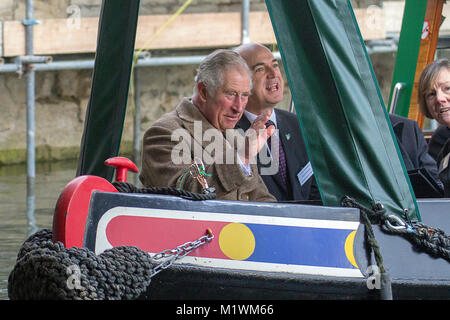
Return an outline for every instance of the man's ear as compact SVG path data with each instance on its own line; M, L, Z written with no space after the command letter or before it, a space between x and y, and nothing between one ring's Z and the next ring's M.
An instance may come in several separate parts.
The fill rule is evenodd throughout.
M206 102L208 93L207 90L206 86L203 82L199 82L198 84L197 82L197 89L199 97L202 102Z

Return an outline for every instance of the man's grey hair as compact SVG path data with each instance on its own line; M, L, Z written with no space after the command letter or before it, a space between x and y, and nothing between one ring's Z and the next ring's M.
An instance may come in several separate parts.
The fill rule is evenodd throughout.
M200 64L197 70L197 73L194 79L196 84L194 87L194 95L198 95L197 84L201 82L205 84L207 90L210 95L214 95L217 89L224 84L223 72L229 68L236 67L242 67L248 74L250 78L250 88L252 88L252 74L245 60L236 52L226 49L219 49L208 55Z

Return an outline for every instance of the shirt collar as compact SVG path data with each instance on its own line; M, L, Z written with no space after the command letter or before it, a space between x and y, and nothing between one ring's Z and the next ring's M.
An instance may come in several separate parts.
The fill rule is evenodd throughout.
M252 124L255 119L256 119L257 115L246 110L244 110L244 113L247 118ZM277 128L277 124L275 110L274 108L273 111L269 119L270 120L274 123L275 127L276 128Z

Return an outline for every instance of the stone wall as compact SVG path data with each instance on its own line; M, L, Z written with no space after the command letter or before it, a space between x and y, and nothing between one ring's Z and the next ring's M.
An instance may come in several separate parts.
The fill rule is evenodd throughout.
M69 159L77 157L83 129L85 113L90 93L92 70L65 70L67 71L36 72L36 161ZM141 136L154 120L174 108L182 97L191 95L196 66L175 66L173 67L153 67L139 68L141 80L141 93L140 98L142 111ZM0 73L0 107L2 115L0 119L0 165L26 162L26 102L25 79L14 73ZM35 0L35 19L56 18L65 18L69 16L68 8L74 5L79 8L82 17L94 17L99 15L101 0ZM241 11L241 0L194 0L185 12L210 12ZM395 54L374 55L374 65L385 99L389 93L390 82ZM141 15L174 13L184 1L180 0L141 0ZM1 0L0 5L0 20L20 20L25 18L25 1L13 0ZM123 135L122 152L128 155L131 151L133 132L133 108L128 109ZM251 11L266 10L264 0L251 0ZM352 0L354 7L362 7L381 2L373 0ZM288 108L290 96L288 87L281 107ZM171 54L171 52L152 52L154 56ZM199 52L176 53L179 54L205 54L207 51ZM83 58L74 56L70 59Z

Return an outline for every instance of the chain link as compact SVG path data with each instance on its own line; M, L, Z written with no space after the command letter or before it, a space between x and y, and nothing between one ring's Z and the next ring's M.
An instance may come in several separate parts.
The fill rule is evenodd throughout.
M207 234L194 241L190 241L178 246L173 249L167 249L152 256L152 259L157 260L163 259L169 257L168 259L160 263L154 267L151 277L155 276L155 275L163 270L168 268L177 260L182 258L190 253L194 250L203 245L211 241L214 237L211 230L207 229Z

